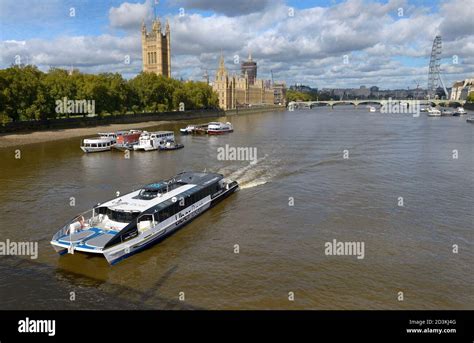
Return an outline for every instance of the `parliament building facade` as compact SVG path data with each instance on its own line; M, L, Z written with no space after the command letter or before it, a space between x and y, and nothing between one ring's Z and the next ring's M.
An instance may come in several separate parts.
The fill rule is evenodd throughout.
M158 75L162 75L166 77L171 77L171 60L170 37L170 28L169 23L167 20L164 32L162 32L161 22L157 19L155 19L152 24L151 32L147 32L147 28L144 22L142 24L142 54L143 72L152 72Z
M243 75L230 75L226 69L223 56L221 54L219 65L213 85L213 90L218 94L219 102L219 107L224 110L237 109L235 108L249 107L253 105L273 105L275 99L273 87L268 87L263 80L255 79L256 72L249 77L248 72L245 70ZM249 57L249 61L243 63L247 65L251 62L251 57Z

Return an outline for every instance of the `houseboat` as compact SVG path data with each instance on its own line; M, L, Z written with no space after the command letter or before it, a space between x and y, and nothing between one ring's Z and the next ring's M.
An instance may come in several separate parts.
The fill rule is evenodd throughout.
M114 146L115 149L123 151L126 150L133 150L133 146L137 144L138 144L140 136L141 136L142 132L141 130L132 130L134 129L127 131L118 131L117 134L117 141L115 145Z
M230 122L224 123L226 124L219 122L211 122L210 124L209 122L207 129L207 133L210 135L216 135L233 132L233 128L231 123Z
M133 148L135 150L142 150L146 151L157 150L162 146L168 141L175 141L174 133L171 131L166 131L150 132L144 131L140 136L138 144L134 145Z
M98 133L99 137L87 139L84 139L80 147L85 153L97 152L112 150L111 149L116 143L117 136L116 133Z
M183 172L170 179L149 184L140 189L98 205L86 212L78 215L59 230L52 238L51 243L53 247L60 255L79 252L104 256L110 264L114 264L154 244L168 236L211 207L237 190L239 186L237 182L225 179L223 175L215 173L197 172Z

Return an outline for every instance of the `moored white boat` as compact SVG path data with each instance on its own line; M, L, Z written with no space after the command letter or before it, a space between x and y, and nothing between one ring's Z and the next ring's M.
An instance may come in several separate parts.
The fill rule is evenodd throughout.
M463 107L459 107L454 111L453 116L456 116L467 115L467 113Z
M435 108L429 108L427 111L427 115L430 117L440 117L441 115L441 111L439 109Z
M226 124L219 122L210 122L208 125L207 129L207 133L210 135L217 135L226 133L233 132L233 128L231 123L230 122L224 123Z
M369 112L373 113L376 112L376 108L372 106L369 107Z
M54 249L60 254L80 252L91 254L103 255L109 263L113 264L152 245L171 234L202 213L237 190L239 186L237 182L225 179L221 174L201 172L183 172L170 179L146 185L138 190L98 205L88 211L77 216L58 231L52 238L51 243Z
M174 133L171 131L164 131L150 132L144 131L140 136L138 144L134 145L133 148L135 150L142 150L147 151L158 150L162 146L168 141L175 141Z
M441 116L453 116L453 111L448 109L443 109L442 113L441 111Z
M80 147L85 153L97 152L112 150L111 149L116 143L117 135L114 133L99 133L99 137L96 138L84 139Z
M184 128L180 128L180 133L185 135L193 133L194 128L195 130L195 125L188 125Z
M179 144L173 141L167 141L162 147L161 145L159 149L163 151L176 150L184 148L184 146L183 144Z

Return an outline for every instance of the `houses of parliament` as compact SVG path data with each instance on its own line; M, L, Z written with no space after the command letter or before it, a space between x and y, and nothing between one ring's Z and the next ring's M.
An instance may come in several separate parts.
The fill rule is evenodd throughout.
M284 82L277 85L271 84L261 79L257 79L257 64L252 59L251 54L249 54L248 60L241 64L241 75L230 75L225 66L224 57L221 55L218 68L213 86L213 90L218 94L219 102L219 107L224 110L228 110L245 107L250 107L254 105L272 105L277 104L284 105L286 93Z
M213 90L217 93L219 101L219 107L224 110L235 109L241 107L249 107L253 105L263 105L284 104L285 98L285 85L270 85L263 80L257 79L257 65L249 54L249 59L241 64L241 75L230 75L226 69L223 56L221 55L219 64L214 83L212 85ZM144 72L150 72L167 77L171 77L171 60L170 29L169 22L167 21L163 32L160 20L156 18L152 23L151 31L147 31L145 23L143 21L141 30L142 36L142 60Z
M166 23L164 32L162 32L161 23L159 19L155 19L152 24L152 27L149 33L143 20L141 32L142 34L142 54L143 72L151 72L168 77L171 77L171 60L170 37L170 28L168 20Z

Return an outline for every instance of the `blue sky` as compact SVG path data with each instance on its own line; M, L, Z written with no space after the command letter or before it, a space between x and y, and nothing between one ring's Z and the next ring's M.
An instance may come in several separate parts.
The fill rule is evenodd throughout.
M427 68L432 41L437 33L443 36L443 69L447 83L473 76L474 40L473 8L471 0L425 1L329 0L243 0L231 2L219 0L161 0L157 8L158 16L170 19L172 35L172 77L201 80L204 70L215 71L218 57L223 50L229 69L237 69L232 63L234 55L244 59L250 49L259 66L259 75L268 79L271 69L276 77L290 84L297 82L319 87L357 86L361 84L397 88L411 87L419 80L423 86L427 77ZM133 1L53 0L0 0L0 69L13 64L15 56L20 56L44 70L50 67L78 67L85 72L119 72L129 79L141 71L139 32L140 24L144 17L149 21L153 17L152 0ZM130 56L133 62L126 66L122 61L124 56ZM344 55L349 56L350 65L342 65ZM452 64L454 54L461 63ZM184 8L185 16L179 17L180 8ZM288 14L291 8L295 8L294 17ZM70 16L71 7L76 12L74 17ZM404 16L398 15L401 8Z

